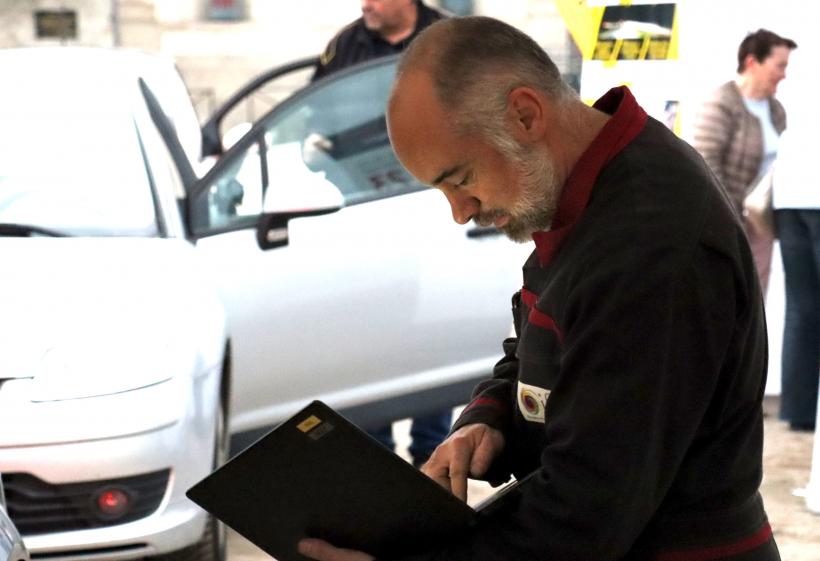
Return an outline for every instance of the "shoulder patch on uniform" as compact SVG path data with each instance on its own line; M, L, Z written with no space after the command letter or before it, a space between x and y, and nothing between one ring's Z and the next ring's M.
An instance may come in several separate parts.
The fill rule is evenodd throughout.
M320 64L324 66L330 63L336 55L338 41L343 34L348 31L359 21L357 20L350 23L342 29L330 40L320 58Z
M338 35L330 41L326 47L325 51L321 54L320 59L320 65L325 66L335 57L336 51L336 46Z

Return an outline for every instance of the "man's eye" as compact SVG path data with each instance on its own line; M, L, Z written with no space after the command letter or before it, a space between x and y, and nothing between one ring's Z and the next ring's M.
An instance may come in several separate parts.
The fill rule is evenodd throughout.
M469 183L471 176L468 174L463 177L460 181L454 184L454 186L458 188L466 185Z

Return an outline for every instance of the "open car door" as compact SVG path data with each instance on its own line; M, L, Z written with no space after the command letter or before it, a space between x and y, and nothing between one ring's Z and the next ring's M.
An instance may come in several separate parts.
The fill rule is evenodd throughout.
M398 162L387 138L384 114L398 59L384 58L347 69L304 87L255 123L202 178L188 183L185 206L190 238L196 244L204 272L217 284L228 315L234 367L231 428L248 434L283 420L312 399L322 399L364 426L376 426L395 419L427 413L466 402L474 384L488 375L501 354L501 342L511 329L510 297L521 285L520 268L531 248L510 242L496 230L453 223L445 197L415 181Z
M218 156L225 152L223 123L228 115L243 103L247 103L250 97L256 94L276 80L284 80L298 73L304 74L305 70L313 71L318 64L320 58L315 56L302 59L280 66L271 69L255 77L240 88L217 108L202 127L202 139L203 157Z

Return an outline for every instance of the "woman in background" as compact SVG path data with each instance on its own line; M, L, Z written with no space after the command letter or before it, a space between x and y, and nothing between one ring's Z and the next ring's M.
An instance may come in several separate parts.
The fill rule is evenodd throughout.
M777 155L779 137L786 127L786 113L781 103L774 98L779 82L784 79L791 51L797 47L795 42L763 28L745 37L738 48L738 76L718 88L701 107L695 122L694 146L702 155L724 186L739 215L743 217L743 203L747 194L767 172ZM744 218L744 227L754 256L762 291L765 297L768 284L774 238L772 234L756 227Z

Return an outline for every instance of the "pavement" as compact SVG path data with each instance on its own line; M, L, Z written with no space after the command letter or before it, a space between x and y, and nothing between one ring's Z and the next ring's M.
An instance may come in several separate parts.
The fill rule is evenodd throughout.
M809 480L814 433L790 431L785 423L777 419L778 400L777 396L768 396L764 403L765 418L764 423L764 474L761 491L773 530L783 561L820 561L820 514L813 513L807 509L802 493ZM229 531L228 561L267 561L271 558L236 533ZM399 454L408 460L406 449L409 438L409 419L395 423L394 430ZM493 492L492 488L481 482L470 482L468 503L475 504Z
M788 424L776 418L780 400L775 396L768 396L764 402L765 417L764 422L764 451L763 458L764 472L761 491L770 521L783 561L820 561L820 514L808 510L804 496L804 490L809 481L814 435L810 432L796 432L789 430Z

